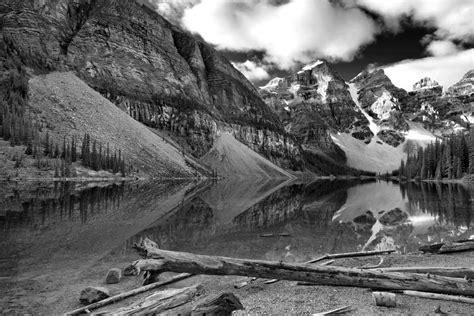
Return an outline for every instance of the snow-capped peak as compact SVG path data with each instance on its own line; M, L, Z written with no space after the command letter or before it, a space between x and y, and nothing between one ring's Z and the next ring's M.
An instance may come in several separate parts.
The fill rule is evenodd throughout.
M313 63L307 65L302 68L304 70L310 70L314 68L319 65L324 63L324 61L318 60Z
M439 83L436 81L428 77L425 77L420 80L413 85L413 90L415 91L424 89L428 89L439 86Z
M276 77L272 79L264 86L260 86L260 89L264 89L275 88L279 86L284 80L284 78Z

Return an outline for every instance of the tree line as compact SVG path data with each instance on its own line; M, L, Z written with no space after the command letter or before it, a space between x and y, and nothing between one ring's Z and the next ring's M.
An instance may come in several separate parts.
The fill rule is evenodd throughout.
M474 128L471 128L469 136L464 133L451 134L442 141L436 140L424 148L420 147L408 154L406 161L402 159L398 172L399 178L408 180L417 179L459 179L469 174L474 174Z

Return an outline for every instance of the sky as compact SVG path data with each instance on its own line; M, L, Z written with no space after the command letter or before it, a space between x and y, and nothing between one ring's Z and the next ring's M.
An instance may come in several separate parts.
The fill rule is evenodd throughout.
M150 0L156 7L158 12L169 20L201 38L219 50L251 81L258 86L277 76L284 76L297 71L304 65L323 58L347 81L366 68L381 67L396 85L409 91L414 83L424 77L431 77L446 88L458 81L468 71L474 68L474 0Z

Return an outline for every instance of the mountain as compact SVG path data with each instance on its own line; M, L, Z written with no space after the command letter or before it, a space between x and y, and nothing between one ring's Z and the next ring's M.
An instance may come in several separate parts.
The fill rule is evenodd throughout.
M406 159L407 153L417 146L424 146L439 137L467 128L472 118L472 95L473 71L469 72L445 94L442 87L434 80L425 77L414 83L413 91L408 92L395 86L382 69L373 68L365 70L347 83L338 76L325 61L317 61L304 67L296 73L284 78L275 78L259 88L260 93L265 101L280 118L288 132L301 143L304 154L311 153L307 160L314 160L322 156L329 157L338 163L357 169L385 173L398 168L400 161Z
M91 0L85 1L63 0L41 0L25 1L5 0L0 5L0 12L2 23L1 40L10 52L15 55L35 74L48 73L54 71L71 71L88 85L137 121L161 131L163 135L195 157L200 158L212 148L220 132L229 132L240 142L282 167L289 169L298 169L303 159L298 145L295 140L287 136L278 118L261 99L255 87L220 54L210 46L168 22L148 6L132 0Z
M128 162L151 175L168 176L208 175L212 164L224 174L259 174L265 177L289 176L287 170L310 172L320 175L339 174L361 174L356 169L379 172L392 171L415 145L424 145L443 135L465 129L473 122L472 105L473 70L445 92L433 79L424 78L414 85L414 91L408 92L395 86L381 69L366 70L347 83L325 61L319 60L284 78L274 78L266 85L256 88L224 57L211 46L167 21L144 0L35 0L27 1L5 0L0 3L0 82L12 79L14 89L17 74L21 73L19 95L10 95L7 84L0 87L1 101L8 100L6 107L15 106L15 98L29 98L30 108L18 121L28 118L41 123L41 136L50 133L54 140L88 131L88 125L100 130L107 127L103 134L94 131L94 136L104 142L113 140ZM69 99L65 92L69 90L74 98ZM76 90L84 91L85 100ZM76 106L72 103L83 103L88 106ZM0 104L1 113L6 103ZM124 115L136 121L125 120ZM140 142L140 133L146 141ZM43 79L45 86L38 85Z
M80 140L87 131L93 139L103 144L108 144L112 147L128 153L127 158L144 173L158 177L192 177L199 173L191 167L191 163L181 151L147 128L129 116L78 78L72 73L59 73L55 72L46 75L36 76L30 79L30 103L33 111L43 122L51 127L49 131L50 138L61 144L63 134ZM127 130L126 134L121 130ZM89 118L93 116L93 121Z
M366 111L375 124L384 128L371 131L382 140L390 145L398 146L405 139L399 131L406 131L408 126L401 114L403 101L407 97L407 93L402 89L396 87L386 75L382 69L376 69L369 71L365 70L350 81L357 89L357 98L362 110Z
M365 140L371 133L368 127L369 122L357 107L352 98L346 82L329 66L327 62L318 60L304 67L299 71L284 78L274 78L267 84L259 89L261 96L279 117L288 133L300 143L307 162L306 166L311 170L320 173L318 165L331 164L345 165L346 159L344 154L331 138L330 133L346 132L351 133L353 137Z

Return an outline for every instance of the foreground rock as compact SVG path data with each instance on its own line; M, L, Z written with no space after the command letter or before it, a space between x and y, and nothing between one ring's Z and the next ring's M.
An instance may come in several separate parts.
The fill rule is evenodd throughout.
M107 272L106 279L106 283L108 284L112 284L119 283L122 277L121 269L117 268L112 268Z
M82 290L80 295L80 299L79 299L82 304L91 304L107 298L110 296L109 290L107 288L101 287L87 287L86 289Z

